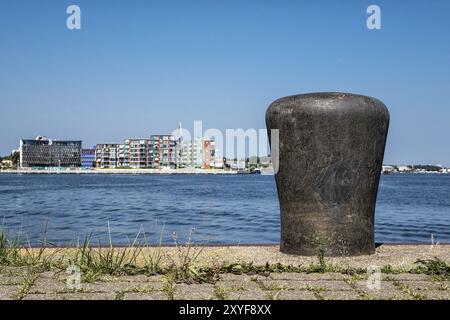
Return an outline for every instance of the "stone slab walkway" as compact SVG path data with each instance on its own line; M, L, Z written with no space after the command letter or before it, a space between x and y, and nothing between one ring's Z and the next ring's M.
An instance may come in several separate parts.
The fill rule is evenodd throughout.
M218 281L214 283L192 284L171 282L166 276L147 276L143 275L115 277L105 276L92 283L81 283L81 290L71 289L67 284L68 274L61 272L52 272L34 273L25 268L2 267L0 278L0 299L47 300L164 300L172 299L205 300L213 299L218 300L256 300L261 299L284 300L313 300L396 299L450 299L450 281L434 280L431 276L419 274L382 274L378 286L372 281L368 281L366 275L351 276L338 273L272 273L265 275L247 275L221 274Z
M304 273L276 272L250 275L246 274L221 273L213 283L178 283L168 276L163 275L149 276L145 275L123 276L101 276L93 282L80 282L80 289L72 288L67 282L70 275L63 271L35 272L33 268L0 266L0 300L10 299L27 300L153 300L186 299L205 300L209 299L256 300L261 299L304 300L405 299L450 299L450 282L448 278L436 277L423 274L402 273L396 274L386 273L349 275L340 273ZM390 265L404 266L413 263L418 259L429 258L437 256L449 262L450 246L441 246L436 249L426 246L383 246L378 249L376 254L368 257L344 258L334 258L330 261L350 266L367 267L373 265L383 266ZM260 266L268 262L273 263L296 264L315 258L296 257L280 254L275 247L222 247L207 247L203 263L211 263L210 259L224 261L254 262Z

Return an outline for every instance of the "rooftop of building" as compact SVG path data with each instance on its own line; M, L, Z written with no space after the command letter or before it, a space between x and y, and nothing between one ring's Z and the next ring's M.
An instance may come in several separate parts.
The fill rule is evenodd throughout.
M65 144L82 144L82 141L80 140L56 140L50 139L46 140L26 139L21 139L22 144L39 145L46 145Z

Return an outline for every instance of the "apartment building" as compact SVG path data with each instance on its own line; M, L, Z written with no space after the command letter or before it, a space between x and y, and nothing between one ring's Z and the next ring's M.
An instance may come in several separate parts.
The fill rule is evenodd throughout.
M148 139L125 139L123 144L98 144L96 147L96 161L97 167L104 168L153 168L157 169L167 167L172 168L176 167L176 142L172 135L153 135Z
M204 169L224 167L223 166L221 159L217 159L217 152L214 140L196 138L194 140L182 142L181 144L179 156L179 163L180 167L204 168Z
M118 167L120 150L120 144L111 143L109 144L97 144L95 154L96 167L101 168L114 168Z
M127 166L133 168L149 168L151 161L151 139L125 139L123 147L123 160L124 158L123 166Z
M173 135L151 135L151 149L149 152L150 156L150 160L149 167L159 169L164 168L175 168L177 165L177 142Z

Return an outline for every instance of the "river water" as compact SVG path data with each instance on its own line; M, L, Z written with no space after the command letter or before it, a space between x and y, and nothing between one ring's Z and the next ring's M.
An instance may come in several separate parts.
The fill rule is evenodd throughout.
M130 244L139 233L139 240L154 244L159 243L161 235L165 244L173 243L175 237L182 243L192 232L194 242L241 244L279 243L279 208L274 177L261 175L22 175L0 174L0 217L3 227L11 236L19 234L23 241L35 245L46 238L48 242L57 245L74 245L91 233L93 242L106 244L109 237L108 226L115 244ZM450 242L450 175L394 174L381 177L376 210L376 241L386 243L430 243L433 234L434 241Z

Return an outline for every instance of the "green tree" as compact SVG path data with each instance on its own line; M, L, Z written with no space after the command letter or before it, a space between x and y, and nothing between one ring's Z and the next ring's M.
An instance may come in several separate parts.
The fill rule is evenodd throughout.
M15 151L17 152L12 153L10 158L12 162L12 164L15 168L17 166L20 160L20 152L19 152Z

